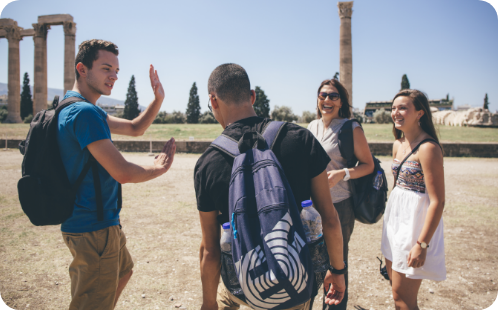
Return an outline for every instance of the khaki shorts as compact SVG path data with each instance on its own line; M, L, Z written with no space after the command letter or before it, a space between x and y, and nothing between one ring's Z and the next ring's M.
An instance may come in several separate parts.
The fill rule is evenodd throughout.
M116 225L96 231L83 233L68 233L62 232L63 238L73 257L73 260L69 267L69 272L71 280L71 290L72 300L69 309L113 309L115 296L119 280L133 269L133 261L126 247L126 238L119 225Z
M251 306L246 303L235 296L229 292L222 280L218 286L217 297L218 310L237 310L240 308L240 304L251 308ZM310 303L311 299L306 302L297 306L289 308L285 310L310 310Z

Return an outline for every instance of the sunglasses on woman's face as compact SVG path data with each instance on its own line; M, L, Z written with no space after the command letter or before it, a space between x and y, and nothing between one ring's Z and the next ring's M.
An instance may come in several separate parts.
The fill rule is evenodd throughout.
M321 92L318 94L318 98L321 100L325 100L328 96L330 100L335 101L339 99L340 99L340 94L336 92L329 93Z

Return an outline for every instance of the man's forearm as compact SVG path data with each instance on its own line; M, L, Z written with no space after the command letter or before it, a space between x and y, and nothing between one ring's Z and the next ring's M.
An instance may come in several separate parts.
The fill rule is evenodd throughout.
M162 104L162 100L155 98L149 105L144 112L139 115L139 116L132 120L132 125L134 129L135 132L138 132L143 134L153 122L156 116L157 115Z
M219 283L221 266L221 259L220 261L221 252L215 249L211 251L201 247L200 254L200 263L201 277L203 297L203 305L209 305L216 303L217 288Z
M323 223L323 233L326 244L331 266L337 269L341 269L344 267L343 250L343 239L340 221L336 212L336 216L326 223Z
M165 173L166 171L165 167L151 166L140 166L133 163L128 162L126 166L122 170L122 171L116 179L119 183L123 184L128 183L138 183L147 181L155 178Z

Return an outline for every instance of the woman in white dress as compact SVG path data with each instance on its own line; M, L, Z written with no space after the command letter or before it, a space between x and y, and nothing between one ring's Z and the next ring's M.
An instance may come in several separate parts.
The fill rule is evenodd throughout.
M387 270L392 283L392 291L396 309L405 310L419 309L417 303L417 295L423 278L437 281L446 280L442 216L445 198L443 155L433 123L428 100L424 93L417 90L406 89L401 91L394 97L391 114L393 121L393 133L396 139L393 146L393 153L394 161L392 168L396 181L395 186L390 195L384 216L381 250L386 259Z
M341 156L338 144L338 135L341 128L349 119L351 116L348 92L340 82L335 79L323 81L318 89L317 108L317 119L309 123L308 128L320 143L331 159L326 169L328 177L329 187L333 202L340 219L343 238L343 252L344 260L347 264L348 258L348 244L354 228L355 219L353 211L353 207L352 196L348 180L362 177L373 172L374 168L374 162L366 139L362 128L354 121L353 126L354 154L358 161L358 165L352 168L348 168L346 159ZM337 310L346 309L348 300L348 275L345 273L346 290L342 302L338 305L323 305L325 310L326 306L331 310Z

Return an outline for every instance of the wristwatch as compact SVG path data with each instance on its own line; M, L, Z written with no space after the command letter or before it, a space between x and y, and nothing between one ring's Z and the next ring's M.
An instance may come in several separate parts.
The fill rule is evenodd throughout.
M344 181L348 181L350 178L350 174L348 168L343 168L344 172L345 170L345 175L343 179Z
M417 245L418 243L422 249L425 249L429 247L430 246L426 243L424 242L421 242L417 241Z
M343 274L347 273L348 270L347 265L347 264L344 260L344 268L340 270L336 269L333 268L331 264L328 269L332 274Z

